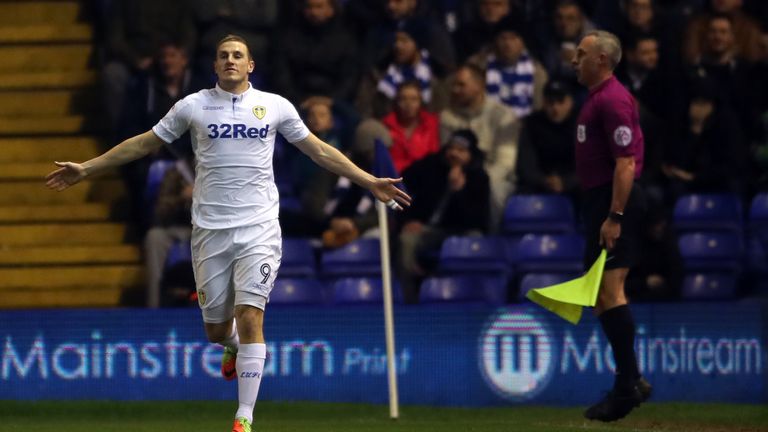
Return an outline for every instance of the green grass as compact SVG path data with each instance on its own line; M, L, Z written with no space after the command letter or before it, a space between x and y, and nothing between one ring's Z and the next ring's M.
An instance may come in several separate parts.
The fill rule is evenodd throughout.
M607 425L583 420L579 408L521 407L470 409L402 406L400 419L395 421L388 418L387 406L352 404L258 402L254 431L319 432L380 431L449 432L453 431L508 432L633 431L705 432L736 431L742 432L768 431L768 407L755 405L694 404L646 404L622 421ZM30 402L0 401L0 431L50 432L176 432L228 432L235 407L234 402Z

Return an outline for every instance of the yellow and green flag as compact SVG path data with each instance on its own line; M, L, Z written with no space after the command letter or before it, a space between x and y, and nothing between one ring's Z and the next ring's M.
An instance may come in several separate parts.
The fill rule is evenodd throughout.
M586 274L576 279L547 287L532 289L525 295L529 299L573 324L577 324L581 319L583 305L592 307L595 305L602 277L607 252L603 250L598 258Z

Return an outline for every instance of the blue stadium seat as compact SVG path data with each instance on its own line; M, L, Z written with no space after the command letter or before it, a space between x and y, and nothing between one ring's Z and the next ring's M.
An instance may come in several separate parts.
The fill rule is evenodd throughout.
M278 277L269 299L269 304L321 304L325 303L324 287L321 283L314 279L286 278Z
M505 278L497 276L458 275L454 276L433 277L428 278L422 283L420 291L420 302L424 303L447 302L482 302L497 305L506 303L506 282Z
M730 274L704 273L687 274L683 283L681 298L691 300L729 299L734 297L736 293L737 281L737 276Z
M167 253L165 264L165 268L169 268L176 264L186 261L191 263L191 244L189 239L185 241L177 241L172 244Z
M175 160L159 159L153 162L152 162L148 170L143 196L145 217L146 222L150 222L154 215L154 211L160 186L167 171L175 167Z
M316 276L316 270L314 253L312 245L308 239L298 238L284 238L282 246L282 258L279 275L287 278L308 277L312 277Z
M575 225L574 209L571 201L568 197L561 195L512 195L508 200L505 207L502 220L502 232L506 234L542 233L561 233L574 231Z
M542 288L557 284L574 279L581 275L577 273L528 273L522 277L518 292L518 300L522 301L526 298L526 294L532 289Z
M700 231L723 230L739 232L743 229L742 210L741 200L735 195L731 194L690 194L679 198L674 206L673 220L675 228L681 231Z
M528 234L522 237L517 247L517 273L552 272L579 273L583 271L584 240L580 234Z
M508 274L512 271L505 258L503 246L501 239L493 237L463 237L453 236L446 239L443 243L440 251L439 270L441 274L472 273L485 273Z
M684 234L679 237L678 243L687 271L719 272L717 271L736 273L740 271L742 267L741 263L743 248L740 235L730 232L712 231L714 232L696 232Z
M334 304L376 303L383 303L383 286L381 278L344 278L334 281L332 285L333 297ZM394 303L403 301L399 284L393 280L392 293Z
M379 276L381 273L380 250L379 239L363 238L350 243L340 248L324 252L321 259L323 276L327 278L358 277L366 277Z

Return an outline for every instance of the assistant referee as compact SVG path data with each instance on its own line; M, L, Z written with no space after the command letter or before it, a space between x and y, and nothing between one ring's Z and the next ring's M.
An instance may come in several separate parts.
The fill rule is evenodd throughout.
M650 397L652 387L640 375L634 350L635 324L624 291L625 279L638 254L640 227L645 209L645 201L642 190L636 181L642 172L644 144L636 101L615 77L613 71L621 59L621 44L616 36L606 31L592 31L582 39L572 62L579 82L589 89L589 95L578 117L575 150L577 176L584 192L583 207L583 218L586 234L585 269L595 261L604 247L608 251L603 276L595 309L604 332L611 345L616 366L615 382L612 390L600 401L586 410L584 416L590 420L613 421L622 418Z

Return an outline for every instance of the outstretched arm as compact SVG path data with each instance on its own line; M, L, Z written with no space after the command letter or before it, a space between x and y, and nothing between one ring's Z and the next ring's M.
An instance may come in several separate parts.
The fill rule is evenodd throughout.
M60 167L46 176L46 186L57 191L61 191L79 182L89 176L127 163L142 157L160 148L165 143L150 130L144 133L127 139L103 154L81 164L70 162L54 162Z
M340 176L346 177L358 185L371 191L375 197L383 202L394 200L403 205L409 206L412 198L403 191L397 188L395 184L400 183L403 179L378 178L362 170L334 147L317 138L314 134L310 133L305 139L294 143L298 148L320 166Z

